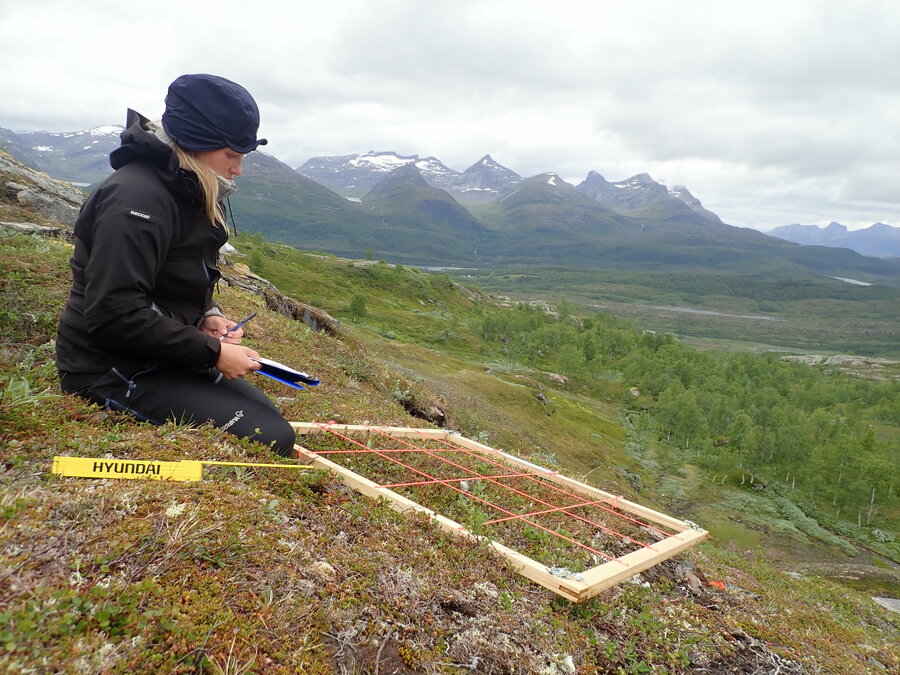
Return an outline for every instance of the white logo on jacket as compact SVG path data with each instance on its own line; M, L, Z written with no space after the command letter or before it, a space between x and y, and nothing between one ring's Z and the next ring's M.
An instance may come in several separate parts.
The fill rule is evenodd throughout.
M220 427L221 429L226 430L233 426L236 423L244 416L244 410L237 410L234 417Z
M139 212L134 210L130 210L129 213L130 215L141 218L148 221L151 219L150 215Z

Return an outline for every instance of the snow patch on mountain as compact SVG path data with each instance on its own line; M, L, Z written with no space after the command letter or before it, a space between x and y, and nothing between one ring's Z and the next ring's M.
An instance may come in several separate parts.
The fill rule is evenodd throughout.
M120 134L124 129L124 127L119 125L103 125L87 131L92 136L105 136L113 134Z
M370 152L362 154L312 158L296 169L300 173L347 197L364 197L387 174L403 166L414 165L429 185L443 189L469 203L482 203L495 200L501 191L505 191L522 179L516 173L502 166L486 155L462 173L448 167L434 157L404 156L392 151Z
M399 167L416 161L417 157L401 157L393 153L368 153L364 155L357 155L348 161L349 165L355 167L365 167L376 171L389 172Z

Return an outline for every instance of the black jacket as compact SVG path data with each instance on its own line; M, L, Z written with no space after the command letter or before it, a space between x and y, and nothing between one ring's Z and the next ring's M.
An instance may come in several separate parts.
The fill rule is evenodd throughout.
M146 128L147 120L129 109L127 128L121 135L121 146L109 156L115 172L86 201L75 224L75 249L70 263L73 274L71 293L58 327L57 365L60 370L73 373L103 373L115 366L126 368L149 364L188 369L212 367L218 359L221 342L200 332L197 326L212 303L212 288L220 276L216 263L218 250L228 238L223 227L211 225L205 214L197 175L181 168L173 151Z

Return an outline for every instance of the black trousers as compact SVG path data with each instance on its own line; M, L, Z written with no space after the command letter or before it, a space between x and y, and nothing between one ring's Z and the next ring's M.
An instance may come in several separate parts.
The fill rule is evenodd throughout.
M187 424L202 424L210 420L216 426L237 436L251 439L269 446L281 456L290 456L295 440L295 432L267 396L243 379L227 380L215 369L195 373L154 368L146 368L130 372L114 368L104 375L60 372L60 381L63 391L76 394L113 410L125 411L142 421L159 424L169 421Z

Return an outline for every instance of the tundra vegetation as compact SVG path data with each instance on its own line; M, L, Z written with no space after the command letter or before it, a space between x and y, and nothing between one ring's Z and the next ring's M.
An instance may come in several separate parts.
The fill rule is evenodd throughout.
M340 333L317 332L269 309L261 295L224 283L218 298L230 315L258 313L247 342L267 355L320 376L319 388L296 393L261 377L259 383L291 419L421 426L439 413L446 427L709 528L714 536L695 550L577 606L515 575L484 546L450 537L421 517L406 517L353 492L326 473L240 467L209 468L200 484L60 478L48 472L54 454L124 459L272 461L269 450L208 427L148 426L60 393L55 381L52 338L67 288L70 244L13 233L0 237L0 326L2 330L0 420L0 665L9 672L434 672L527 673L758 672L885 672L899 667L897 617L868 598L896 588L898 506L895 483L900 416L896 366L885 365L876 381L837 369L782 362L776 355L700 352L666 334L645 332L624 320L567 304L505 303L443 275L370 261L365 264L295 250L242 234L231 265L264 263L260 273L283 293L330 312L344 323ZM857 566L866 576L847 582L813 568L821 562ZM482 518L457 502L458 518Z

